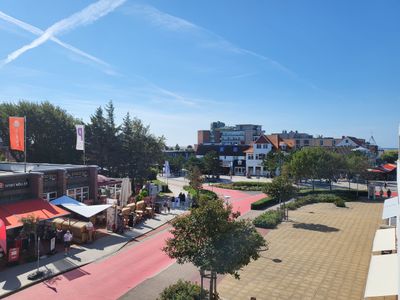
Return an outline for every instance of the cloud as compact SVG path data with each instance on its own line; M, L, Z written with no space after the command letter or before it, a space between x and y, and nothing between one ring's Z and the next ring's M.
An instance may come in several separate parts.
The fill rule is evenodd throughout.
M30 43L20 48L9 54L5 60L3 60L0 66L3 66L18 58L19 56L28 51L39 46L49 40L54 40L55 36L73 29L77 27L93 23L98 19L106 15L111 12L116 8L123 4L126 0L101 0L88 6L82 10L74 14L69 17L55 23L43 32L39 29L20 21L15 23L15 24L40 36ZM102 61L70 45L61 42L62 46L99 63L102 63Z

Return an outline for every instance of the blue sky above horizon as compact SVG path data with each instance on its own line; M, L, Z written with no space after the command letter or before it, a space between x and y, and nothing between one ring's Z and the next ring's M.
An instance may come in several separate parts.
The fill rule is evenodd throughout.
M168 145L186 145L196 143L198 129L208 129L211 122L219 120L229 124L250 123L261 124L267 133L285 130L298 130L316 135L335 136L350 135L368 139L372 133L381 147L396 147L400 110L400 20L398 16L400 1L247 1L243 0L195 1L172 0L136 1L113 0L91 1L55 1L3 0L0 5L0 101L17 101L22 99L40 102L46 100L62 107L75 116L87 121L97 107L113 99L119 123L128 111L150 125L152 133L166 136ZM19 52L27 44L31 49Z

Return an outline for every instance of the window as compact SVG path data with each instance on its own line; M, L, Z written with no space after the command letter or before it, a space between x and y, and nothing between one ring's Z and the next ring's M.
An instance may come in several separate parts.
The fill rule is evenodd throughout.
M309 140L304 140L304 145L309 145Z
M57 192L47 192L49 193L44 193L42 196L42 197L44 200L49 201L53 200L57 198Z
M347 145L349 143L348 139L346 139L345 142Z
M89 199L89 188L87 187L81 187L79 188L71 189L67 190L67 196L79 201L82 202Z
M299 145L300 144L300 140L296 140L296 145Z
M220 149L220 152L224 152L224 147L220 147L219 151Z
M320 146L323 146L323 140L320 140Z
M257 149L261 149L261 144L257 144Z
M267 149L268 147L268 145L267 144L263 144L262 147L263 149Z
M253 154L248 154L247 158L250 160L253 160L254 158Z

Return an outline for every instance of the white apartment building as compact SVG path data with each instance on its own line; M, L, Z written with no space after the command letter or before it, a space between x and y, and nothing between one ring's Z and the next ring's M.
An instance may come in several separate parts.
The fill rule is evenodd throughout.
M245 151L246 155L246 172L248 176L267 176L269 173L263 165L263 161L266 156L273 148L273 144L265 135L261 135L252 145L249 149Z

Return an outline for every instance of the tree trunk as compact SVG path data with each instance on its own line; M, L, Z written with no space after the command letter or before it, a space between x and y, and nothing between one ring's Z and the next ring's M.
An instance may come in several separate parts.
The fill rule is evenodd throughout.
M330 186L330 191L332 191L332 180L329 180Z
M209 285L210 283L209 292L209 300L213 300L214 298L214 284L213 275L213 271L211 271L210 274L210 281Z
M201 287L200 296L200 300L203 300L204 296L203 290L204 288L203 282L204 278L204 274L202 270L200 270L201 282Z

